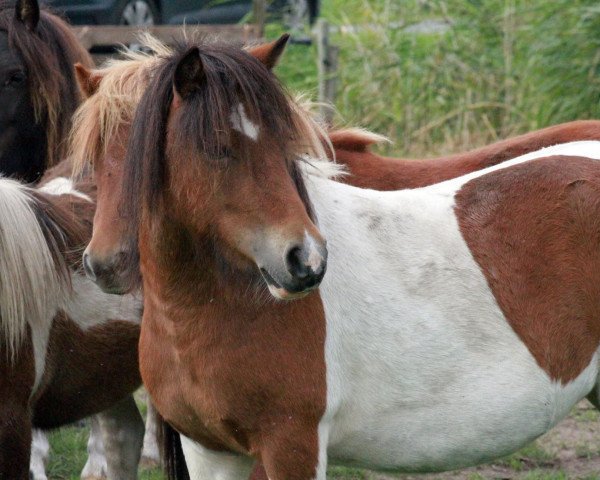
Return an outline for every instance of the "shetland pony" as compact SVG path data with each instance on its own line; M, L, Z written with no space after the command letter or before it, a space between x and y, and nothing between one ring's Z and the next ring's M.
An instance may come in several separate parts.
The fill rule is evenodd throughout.
M49 167L54 166L65 157L67 145L66 139L71 126L71 118L80 101L80 96L72 65L76 62L92 67L93 63L88 53L81 45L66 23L50 12L40 9L36 0L2 1L0 3L0 109L0 173L30 182L36 182Z
M549 146L579 140L600 140L600 120L579 120L548 127L504 140L469 151L442 157L427 159L413 159L385 157L370 151L370 146L386 140L380 136L360 129L352 128L329 132L329 139L335 150L335 161L346 166L349 174L339 180L361 188L370 188L383 191L422 187L460 176L478 170L492 166L516 157Z
M31 182L38 181L48 167L52 167L65 157L68 144L66 140L71 124L71 118L81 99L73 68L75 61L91 67L92 61L86 49L82 47L66 23L48 11L41 10L36 0L20 0L16 2L0 2L0 104L4 105L0 113L0 170L3 174ZM88 447L90 457L82 474L83 478L105 476L107 468L98 419L92 419L92 433ZM144 441L144 458L155 463L158 459L153 420L154 409L149 407L148 432ZM32 471L35 480L44 480L43 458L32 458ZM33 437L41 442L34 452L46 452L43 434L39 433ZM139 415L136 409L130 411L126 425L134 424ZM110 446L106 449L110 454L115 448Z
M109 478L135 479L143 435L143 423L130 415L135 406L130 395L140 385L136 347L139 331L140 302L131 296L115 297L104 293L79 272L79 253L89 237L90 221L94 212L91 187L80 190L70 189L63 178L36 190L2 177L0 181L0 283L1 351L0 359L2 403L0 407L0 478L29 479L29 454L32 427L44 429L54 428L104 410L98 417L107 442L105 446L115 451L107 454Z
M262 63L241 50L221 44L200 44L182 48L158 66L134 118L124 171L124 213L130 220L130 238L138 237L144 299L140 352L141 374L158 410L182 435L182 444L191 478L245 478L258 458L271 479L324 479L328 462L419 472L446 470L483 462L514 451L554 426L581 398L598 392L600 325L600 169L600 142L576 142L552 147L427 188L386 193L352 187L328 178L341 170L325 160L311 123L303 118ZM277 298L295 301L267 301L266 292Z
M127 68L122 62L108 69L91 74L80 69L83 85L93 85L94 89L99 88L98 95L87 101L79 114L80 125L85 125L95 133L85 141L94 146L87 152L94 152L94 158L97 178L110 179L111 173L117 180L120 176L123 148L122 143L123 129L118 136L105 135L106 132L116 131L124 127L118 123L123 119L125 127L131 114L131 108L136 102L135 96L145 85L140 88L139 83L147 81L147 74L140 67L145 60L155 66L156 59L138 59L138 64L131 60L127 62L131 68ZM101 196L104 185L106 192L106 200L117 199L121 193L120 189L108 190L113 187L118 186L118 182L99 182ZM353 154L364 149L345 142L337 145L338 156L343 150ZM109 211L108 219L112 215L113 225L123 223L123 218L115 214L116 210L111 210L105 201L103 210ZM99 168L102 164L102 150L109 161L110 168ZM593 122L579 124L584 127L589 126L590 130L586 134L593 135ZM74 137L82 140L85 132L76 130ZM100 148L99 144L101 137L107 141L107 146ZM111 124L111 115L118 120L109 128L105 127ZM362 143L366 144L369 138L360 133L358 139L368 139ZM535 145L535 138L528 138L529 145ZM501 152L495 151L496 158L501 157ZM114 112L110 105L115 106L118 113ZM555 130L555 134L560 135L561 129ZM549 144L553 143L551 138L546 138ZM332 134L332 139L335 145L336 140ZM100 137L103 128L107 129ZM241 311L237 316L244 315ZM575 136L580 132L574 131ZM98 221L98 214L94 220ZM85 154L78 157L84 158ZM527 138L523 136L519 140ZM215 459L220 456L216 454ZM550 132L546 130L540 132Z

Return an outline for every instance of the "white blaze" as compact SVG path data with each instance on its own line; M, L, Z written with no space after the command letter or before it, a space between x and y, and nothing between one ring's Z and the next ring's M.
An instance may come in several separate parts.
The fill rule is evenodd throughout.
M231 113L230 119L232 126L232 128L236 130L245 135L254 141L258 140L259 131L259 127L248 118L245 111L244 106L240 103L237 107L235 111Z

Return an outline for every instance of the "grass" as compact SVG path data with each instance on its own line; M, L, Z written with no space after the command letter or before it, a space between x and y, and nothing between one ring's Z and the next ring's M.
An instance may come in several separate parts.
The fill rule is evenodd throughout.
M518 133L573 119L600 117L600 6L593 0L478 0L330 0L323 3L323 16L339 30L332 39L340 48L338 93L335 104L339 112L338 123L359 124L389 136L396 142L392 149L396 154L415 155L430 154L467 148ZM315 47L292 46L277 71L285 83L293 90L316 90ZM424 21L437 21L448 26L444 29L419 33L414 27ZM282 30L272 25L267 33L272 38Z

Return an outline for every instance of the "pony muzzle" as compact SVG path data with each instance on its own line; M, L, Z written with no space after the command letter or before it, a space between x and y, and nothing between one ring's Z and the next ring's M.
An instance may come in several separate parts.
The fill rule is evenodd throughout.
M105 293L114 294L121 294L128 293L129 288L123 274L124 252L120 252L106 259L99 259L95 257L86 249L82 259L83 267L87 277L99 286Z
M327 249L324 241L317 241L307 233L303 243L289 245L285 248L284 253L277 262L260 262L259 269L272 295L278 299L289 300L303 297L313 290L318 288L325 274L327 263Z

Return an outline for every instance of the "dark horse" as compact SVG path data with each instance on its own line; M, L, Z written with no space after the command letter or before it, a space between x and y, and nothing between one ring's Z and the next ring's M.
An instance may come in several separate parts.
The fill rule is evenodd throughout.
M29 182L36 182L47 168L54 166L65 156L72 115L81 100L74 74L73 64L77 62L92 66L92 59L65 22L55 15L40 9L36 0L20 0L16 2L0 0L0 106L0 170L4 175L13 176Z

